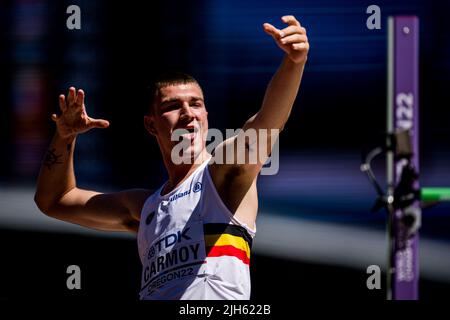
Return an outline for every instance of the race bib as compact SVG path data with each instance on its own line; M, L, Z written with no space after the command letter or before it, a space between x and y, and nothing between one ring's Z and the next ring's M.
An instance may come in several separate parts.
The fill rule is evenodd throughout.
M197 275L201 265L205 263L205 256L206 258L203 228L203 221L197 221L187 225L182 229L172 229L155 239L148 249L143 267L141 295L150 295L156 290L164 286L176 282L186 280Z

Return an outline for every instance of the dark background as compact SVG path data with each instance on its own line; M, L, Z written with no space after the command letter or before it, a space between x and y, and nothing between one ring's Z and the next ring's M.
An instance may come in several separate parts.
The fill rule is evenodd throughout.
M359 169L361 151L381 143L385 128L387 15L416 14L420 20L420 106L421 184L436 186L450 185L450 116L448 83L450 79L449 1L378 1L382 16L382 30L367 30L366 25L368 1L151 1L5 1L0 2L0 106L1 124L0 190L26 190L30 196L23 199L33 207L32 195L41 159L54 131L50 114L57 111L57 97L72 85L85 90L88 113L92 116L109 120L112 126L106 130L93 130L79 137L76 149L75 168L79 186L104 191L138 187L155 188L165 181L166 175L156 142L144 131L142 93L151 75L164 70L182 70L197 78L204 90L211 128L238 128L258 110L267 84L282 58L282 53L262 29L262 24L267 21L281 28L280 16L293 13L307 29L311 48L299 95L288 123L280 139L280 174L260 178L260 209L282 216L383 231L385 214L370 214L374 193ZM0 224L0 298L8 299L36 297L71 298L106 298L137 299L140 277L140 265L134 239L83 235ZM259 249L252 257L252 296L258 299L275 299L281 295L318 299L384 299L383 290L370 291L365 287L366 270L310 261L300 258L281 258ZM442 204L424 213L422 236L449 244L450 205ZM431 300L448 297L450 279L422 278L421 298ZM65 268L70 264L79 264L83 273L83 289L78 292L67 291ZM66 7L75 3L81 7L81 30L67 30ZM6 198L0 212L6 214L11 209ZM34 207L29 216L38 215Z

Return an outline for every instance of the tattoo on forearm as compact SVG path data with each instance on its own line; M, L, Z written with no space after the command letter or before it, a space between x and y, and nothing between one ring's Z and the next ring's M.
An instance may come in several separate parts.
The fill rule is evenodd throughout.
M54 148L52 149L47 151L44 161L44 165L50 170L53 165L55 164L59 164L63 163L62 161L58 161L61 156L62 158L62 155L56 155L55 152L56 149Z

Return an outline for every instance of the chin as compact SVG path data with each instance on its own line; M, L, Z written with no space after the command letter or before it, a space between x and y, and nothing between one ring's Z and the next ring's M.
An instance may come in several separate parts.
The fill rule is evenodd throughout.
M198 157L205 151L206 147L205 144L201 145L200 146L196 140L191 140L191 144L187 147L183 148L183 149L180 156L177 156L178 160L173 162L175 163L182 164L200 164L206 159L202 159L202 157Z
M199 147L201 148L190 148L187 150L187 154L190 155L191 163L194 164L201 164L204 160L205 159L201 159L200 155L201 155L205 148L203 147ZM197 161L197 163L194 162Z

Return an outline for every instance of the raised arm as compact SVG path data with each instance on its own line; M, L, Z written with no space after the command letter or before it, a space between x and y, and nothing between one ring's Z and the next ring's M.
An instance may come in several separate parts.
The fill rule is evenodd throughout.
M279 29L268 23L263 24L264 31L272 37L276 43L285 53L281 64L269 83L260 110L246 122L241 131L237 136L229 139L216 147L215 158L225 158L227 164L211 164L210 171L216 187L227 207L244 221L252 223L256 216L256 212L253 208L257 207L256 190L256 178L265 162L271 153L273 144L288 119L298 92L309 49L308 39L306 33L306 29L301 26L294 16L288 15L280 19L289 26L283 29ZM233 148L234 152L228 152L229 148ZM239 140L246 142L239 144ZM258 150L261 145L263 150Z
M298 92L309 49L308 39L306 33L306 29L301 26L294 16L283 16L281 20L289 26L281 30L268 23L263 24L264 31L268 34L271 35L276 43L285 53L285 55L279 68L272 78L266 90L262 106L255 116L248 120L243 127L244 131L251 128L256 129L275 129L282 130L289 116L296 97Z
M60 95L59 100L61 115L52 114L52 118L55 122L57 128L40 170L35 196L35 201L40 210L47 215L58 219L101 230L118 231L137 231L140 209L149 194L149 190L130 190L107 194L94 191L85 190L77 188L73 165L73 157L76 139L77 135L93 128L108 128L109 122L105 120L92 118L87 115L84 103L85 95L83 91L70 87L67 97Z
M278 136L277 133L283 130L284 126L288 119L299 89L301 80L306 62L309 49L309 44L305 28L301 26L294 16L288 15L281 18L284 23L289 24L285 29L279 29L268 23L263 24L264 31L272 37L276 43L285 53L280 66L272 78L267 87L261 108L256 114L246 121L242 129L242 132L235 137L226 141L218 149L223 148L222 152L226 154L226 148L234 144L233 162L228 159L228 163L232 162L236 165L228 166L223 166L223 170L229 170L232 166L235 172L244 172L249 176L255 178L270 154L273 144ZM242 153L246 153L246 159L252 159L249 153L256 155L257 163L249 161L239 163L238 158ZM246 149L238 148L236 141L246 136ZM267 140L265 144L259 142L260 137L264 139L267 135ZM261 145L268 148L263 148L264 152L257 149ZM251 136L250 130L257 134ZM261 135L262 130L265 134ZM223 153L219 153L221 157Z

